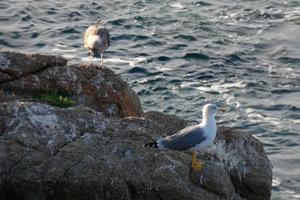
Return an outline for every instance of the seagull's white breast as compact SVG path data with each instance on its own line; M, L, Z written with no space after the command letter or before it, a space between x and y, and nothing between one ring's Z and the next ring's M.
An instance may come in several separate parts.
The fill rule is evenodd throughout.
M195 150L202 151L206 149L214 143L214 140L216 136L217 130L217 128L215 120L213 119L214 120L210 120L208 123L204 124L200 124L201 127L204 132L204 136L206 137L205 141L204 141L198 145L196 145L193 149Z
M97 43L100 39L98 35L90 35L89 37L88 35L87 41L87 45L89 49L94 49L95 48Z

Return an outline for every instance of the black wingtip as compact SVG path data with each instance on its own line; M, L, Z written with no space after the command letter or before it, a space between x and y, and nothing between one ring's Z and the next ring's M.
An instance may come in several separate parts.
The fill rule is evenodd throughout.
M143 147L147 147L158 148L156 140L155 142L149 143L144 144Z

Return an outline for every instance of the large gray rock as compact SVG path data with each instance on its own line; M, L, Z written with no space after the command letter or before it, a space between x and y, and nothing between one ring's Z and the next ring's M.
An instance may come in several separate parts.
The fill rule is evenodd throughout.
M128 85L128 84L110 70L106 68L97 69L94 65L90 67L83 65L70 65L66 66L67 61L61 57L35 54L23 54L15 52L9 52L1 50L0 53L0 87L7 91L13 92L15 95L19 95L28 98L38 92L61 91L70 95L70 99L75 101L76 105L84 105L102 112L108 116L124 117L133 116L141 116L143 112L138 96Z
M201 159L207 162L204 168L201 172L190 171L191 157L188 153L169 151L160 151L156 149L144 148L143 144L161 136L168 135L164 132L165 127L175 126L177 130L183 128L183 121L174 116L170 116L158 113L145 113L150 118L114 118L106 117L101 113L86 107L59 108L40 103L15 100L0 103L0 195L1 199L128 199L269 199L272 179L271 166L260 143L249 134L241 134L226 128L221 128L218 134L217 143L212 156L207 155Z
M36 199L42 200L55 199L137 199L167 199L231 199L237 200L244 199L270 199L272 172L272 167L260 142L249 134L226 128L219 128L215 144L208 153L198 157L206 163L202 171L191 171L191 155L185 152L163 151L143 147L144 143L172 134L188 125L187 121L180 119L174 115L166 115L155 111L144 113L136 93L118 76L108 69L98 69L91 67L76 65L66 66L66 59L54 56L22 54L12 52L0 51L0 200L21 199L29 200ZM32 98L32 94L38 91L50 91L59 90L70 93L70 98L77 103L72 107L62 108L49 105Z
M7 51L0 49L0 83L1 83L13 80L29 74L32 74L37 73L49 67L58 66L65 66L67 62L67 60L63 58L57 56L53 56L37 54L24 54L17 52L13 52Z
M256 139L252 135L228 128L221 127L219 133L216 139L216 145L214 146L213 153L221 160L225 167L237 192L243 197L249 199L266 199L271 196L272 172L272 166L270 162L267 157L262 144Z

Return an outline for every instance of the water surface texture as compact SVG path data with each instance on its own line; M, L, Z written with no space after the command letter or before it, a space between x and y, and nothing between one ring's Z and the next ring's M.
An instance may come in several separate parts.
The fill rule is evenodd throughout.
M271 0L266 1L256 0L247 1L187 0L178 1L174 0L108 0L103 1L77 0L62 1L58 0L41 1L27 0L8 0L0 2L0 47L19 51L63 55L72 62L88 62L88 52L83 47L83 34L86 27L100 18L111 31L111 46L104 55L105 59L104 64L126 79L138 94L141 99L145 111L154 110L175 114L190 120L199 120L201 116L201 108L205 103L212 102L229 108L227 113L218 115L219 124L250 132L262 142L274 167L273 188L272 199L300 199L300 48L300 1Z

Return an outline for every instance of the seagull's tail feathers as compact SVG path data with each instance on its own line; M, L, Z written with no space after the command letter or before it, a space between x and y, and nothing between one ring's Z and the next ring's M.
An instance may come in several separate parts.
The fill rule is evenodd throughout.
M155 148L159 148L157 142L156 141L154 142L144 144L144 147L150 147Z

